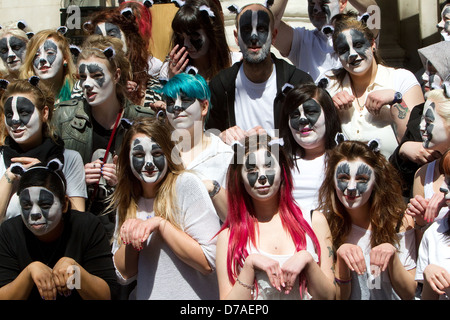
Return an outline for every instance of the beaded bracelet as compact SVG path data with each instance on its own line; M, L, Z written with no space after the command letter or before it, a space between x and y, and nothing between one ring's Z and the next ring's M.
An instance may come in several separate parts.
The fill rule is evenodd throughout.
M341 284L345 284L350 283L352 279L351 278L347 280L343 280L339 279L336 277L335 278L336 283Z
M252 298L254 294L254 290L255 286L253 285L249 285L244 283L239 280L239 278L236 278L237 282L242 286L247 289L249 289L251 292Z

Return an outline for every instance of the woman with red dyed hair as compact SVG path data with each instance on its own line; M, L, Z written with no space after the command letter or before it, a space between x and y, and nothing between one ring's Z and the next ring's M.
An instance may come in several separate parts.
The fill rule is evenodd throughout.
M334 299L335 295L332 255L328 254L332 245L330 231L324 215L316 212L311 216L311 225L304 216L292 197L292 179L287 157L278 140L272 140L266 135L246 137L245 146L235 144L235 158L228 171L228 214L217 240L216 265L221 299Z

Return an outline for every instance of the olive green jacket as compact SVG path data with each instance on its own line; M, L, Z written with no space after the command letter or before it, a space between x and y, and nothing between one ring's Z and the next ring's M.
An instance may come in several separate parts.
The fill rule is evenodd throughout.
M74 99L59 103L56 107L52 119L52 123L58 136L64 141L65 148L74 150L79 152L85 164L91 161L91 157L93 153L93 131L92 116L90 108L85 99ZM136 117L155 116L155 112L150 108L132 104L129 100L125 104L123 117L116 131L115 148L116 154L120 151L123 138L126 130Z

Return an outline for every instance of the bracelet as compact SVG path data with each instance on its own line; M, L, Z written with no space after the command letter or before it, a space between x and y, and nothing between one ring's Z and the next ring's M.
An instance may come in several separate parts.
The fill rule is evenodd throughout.
M346 284L351 282L352 280L352 278L351 278L347 280L343 280L339 279L336 277L335 278L335 282L339 284Z
M239 284L245 288L250 290L251 292L252 297L254 292L254 287L256 286L252 285L249 285L244 283L240 281L238 277L237 276L236 280Z

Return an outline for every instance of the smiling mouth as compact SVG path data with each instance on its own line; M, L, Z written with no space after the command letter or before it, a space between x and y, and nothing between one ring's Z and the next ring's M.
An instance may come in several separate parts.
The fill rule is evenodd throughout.
M362 65L360 64L364 61L362 59L358 59L354 61L348 64L351 64L349 65L356 67L360 65Z
M313 129L305 127L306 128L304 128L299 131L302 135L306 135L313 131Z

